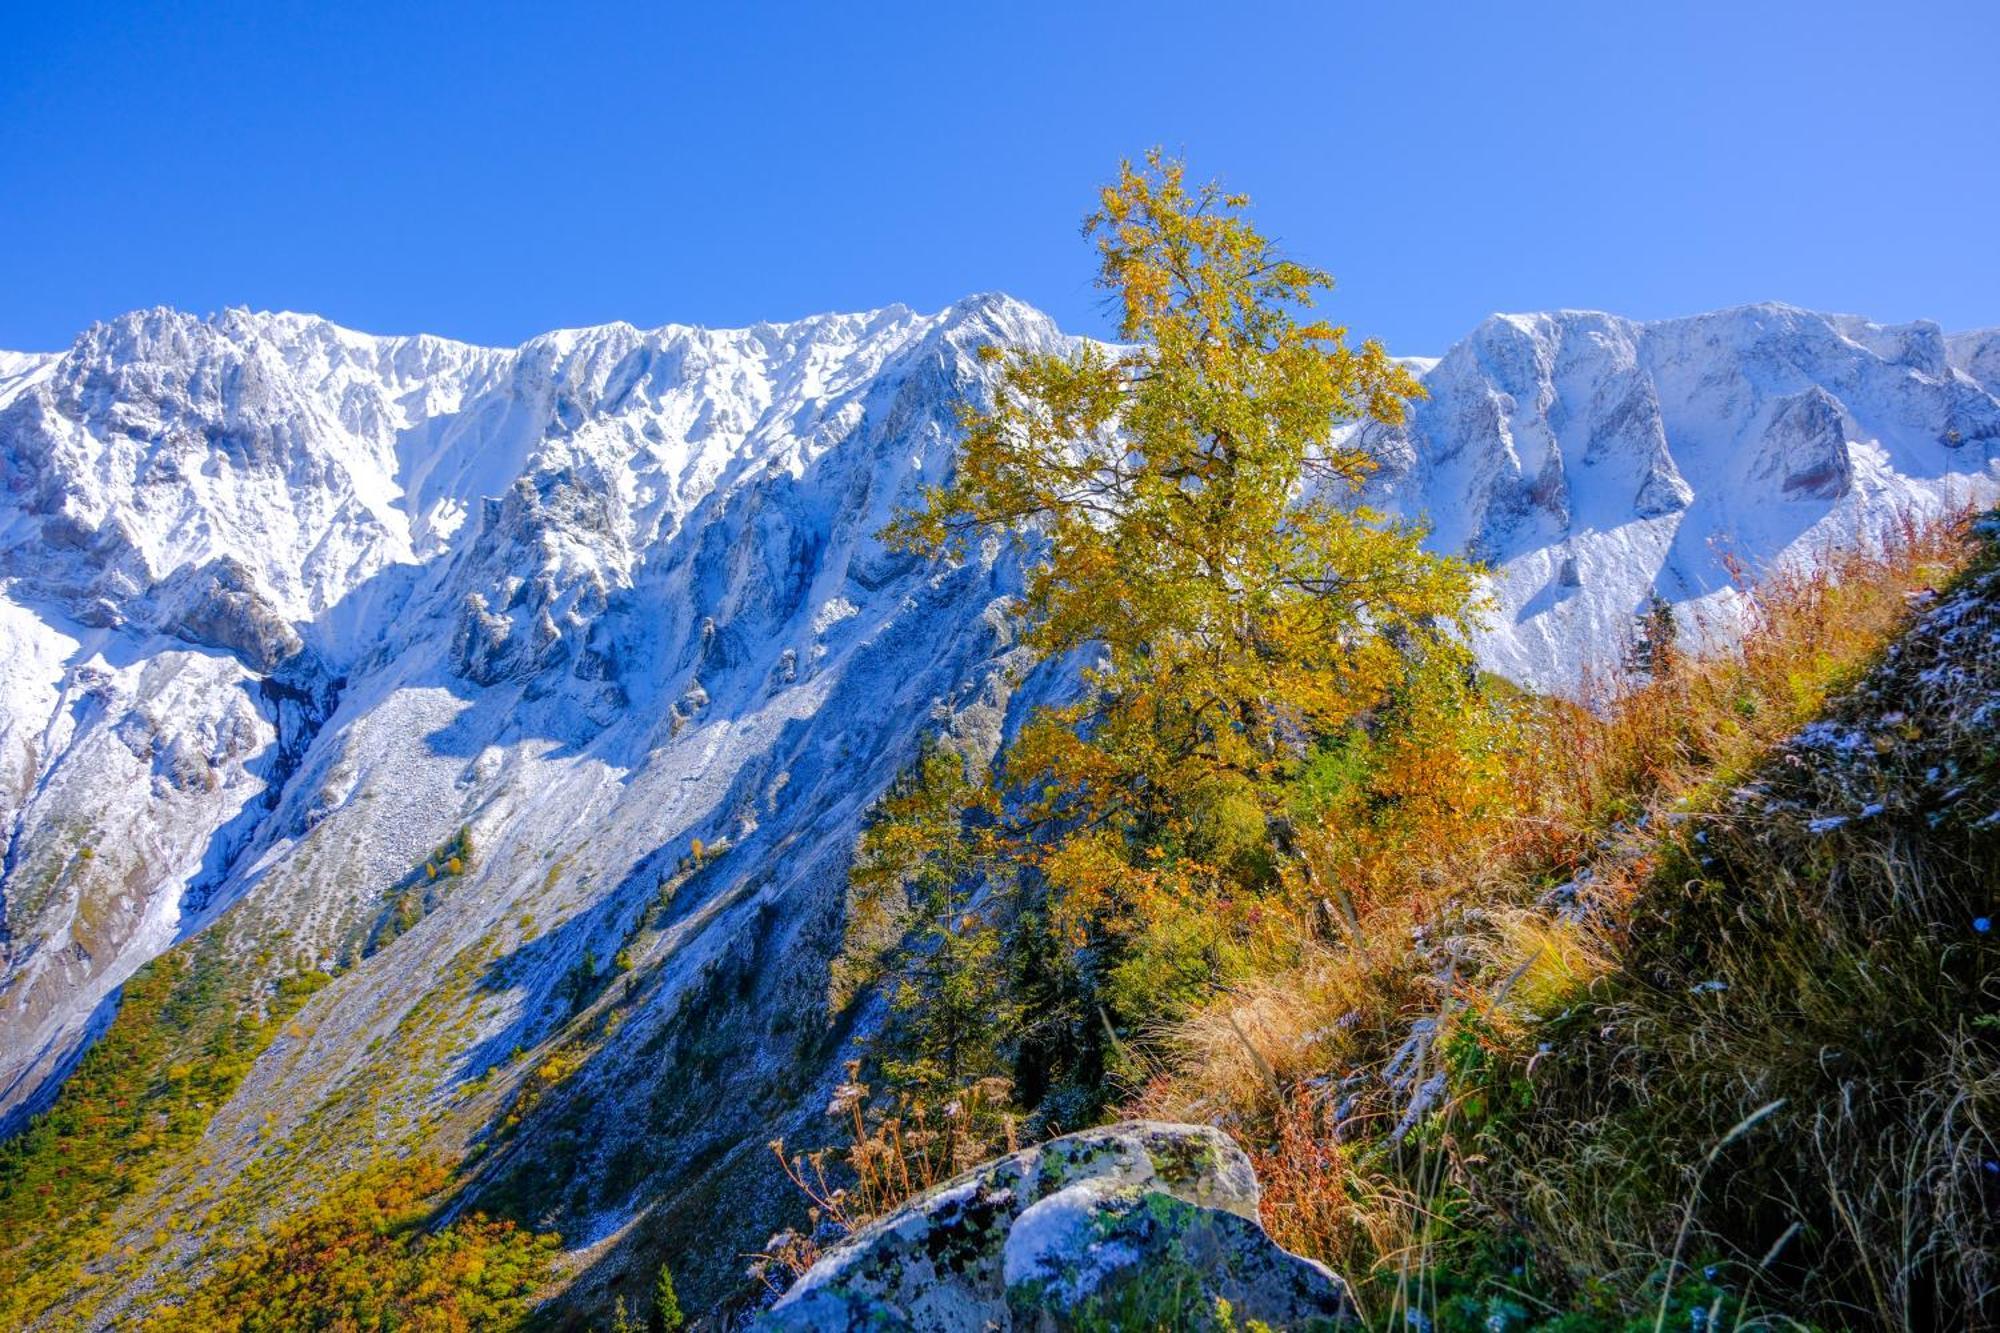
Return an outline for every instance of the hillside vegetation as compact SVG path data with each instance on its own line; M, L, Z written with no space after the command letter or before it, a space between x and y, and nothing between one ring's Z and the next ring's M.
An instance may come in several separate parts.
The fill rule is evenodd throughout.
M325 972L250 948L227 920L152 961L124 986L116 1015L46 1109L0 1147L0 1327L88 1328L130 1325L191 1331L315 1328L466 1330L513 1326L549 1281L554 1239L470 1212L446 1220L439 1211L460 1182L444 1164L421 1155L370 1154L367 1165L347 1170L325 1161L322 1196L303 1205L288 1195L274 1200L254 1171L223 1189L200 1179L222 1147L211 1137L213 1120L247 1078L256 1059L283 1035L299 1038L293 1019L333 978ZM410 877L412 884L457 874L469 846L461 835ZM407 901L400 886L390 894L388 912ZM288 1156L309 1159L310 1148L294 1146Z
M802 1269L817 1243L1007 1144L1130 1112L1215 1122L1253 1151L1273 1234L1351 1277L1373 1322L1438 1328L1979 1325L1993 1320L1999 1032L1991 894L2000 877L1994 520L1908 523L1873 547L1744 580L1751 628L1735 647L1688 656L1663 603L1635 617L1630 672L1579 704L1518 693L1470 671L1455 633L1480 611L1464 569L1421 554L1413 533L1335 501L1370 465L1328 444L1328 422L1357 414L1393 421L1414 386L1301 311L1325 276L1278 258L1230 197L1157 157L1109 187L1092 225L1136 350L1125 359L1019 357L996 408L969 411L961 471L894 535L949 552L976 532L1031 525L1048 548L1022 607L1037 649L1084 655L1082 695L1036 714L992 760L942 737L880 808L857 861L835 1007L875 983L891 996L890 1028L831 1108L850 1135L839 1154L782 1155L821 1230L778 1237L766 1269Z
M1272 1232L1362 1282L1385 1324L1417 1315L1441 1328L1566 1327L1804 1323L1825 1327L1982 1327L1994 1321L2000 1187L2000 956L1990 927L2000 870L2000 680L1990 653L2000 631L2000 529L1988 515L1971 566L1934 594L1930 585L1962 558L1961 526L1915 531L1882 558L1851 556L1809 579L1780 580L1760 593L1761 622L1737 652L1672 664L1595 715L1542 709L1506 754L1512 796L1484 817L1447 816L1357 906L1356 916L1167 1029L1171 1052L1134 1100L1147 1113L1212 1119L1231 1127L1257 1155Z

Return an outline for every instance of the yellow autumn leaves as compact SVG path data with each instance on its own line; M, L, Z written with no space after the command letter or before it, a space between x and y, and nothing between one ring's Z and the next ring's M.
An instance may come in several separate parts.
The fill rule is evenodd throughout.
M1125 347L995 351L1000 380L990 405L962 408L963 444L955 474L884 534L901 549L962 553L975 535L1011 531L1035 553L1019 608L1031 647L1049 658L1087 648L1082 697L1033 716L998 760L981 796L957 804L988 813L965 822L929 820L921 835L891 812L870 836L916 877L919 864L978 875L995 907L982 915L1010 933L1006 978L1026 1016L1019 1042L1049 1044L1052 1078L1096 1078L1103 1050L1061 1054L1153 1017L1153 1000L1113 981L1121 968L1208 983L1289 876L1288 782L1314 747L1348 729L1371 724L1421 676L1456 688L1468 677L1460 633L1474 589L1469 567L1422 551L1419 532L1389 524L1353 503L1372 461L1338 426L1362 418L1395 423L1419 386L1374 343L1349 346L1344 330L1309 314L1331 277L1287 258L1248 221L1244 196L1188 181L1183 165L1158 153L1122 167L1086 224L1100 255L1099 283L1115 295ZM985 849L972 865L960 844L976 826ZM1175 959L1144 958L1155 942Z

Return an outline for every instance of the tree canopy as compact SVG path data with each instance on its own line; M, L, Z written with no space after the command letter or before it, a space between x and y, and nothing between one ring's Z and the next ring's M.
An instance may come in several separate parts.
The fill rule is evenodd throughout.
M1421 387L1373 341L1350 346L1345 330L1311 313L1333 279L1286 256L1249 221L1245 196L1188 180L1184 165L1157 152L1122 168L1086 222L1126 345L1061 352L986 348L999 373L991 402L962 406L963 443L954 473L886 532L903 550L961 555L974 535L1008 532L1034 552L1019 612L1033 650L1085 659L1079 697L1038 711L994 764L983 799L959 799L967 819L942 833L933 807L918 829L892 805L868 836L861 880L879 894L890 883L935 896L937 876L967 873L964 840L975 840L988 910L955 918L969 932L1003 918L1009 931L1007 982L1022 1013L1016 1068L1031 1099L1060 1084L1097 1085L1128 1030L1214 982L1295 869L1287 820L1294 780L1321 744L1381 723L1420 678L1450 684L1467 674L1461 634L1474 589L1470 568L1423 551L1419 530L1391 523L1355 502L1373 463L1349 426L1364 420L1395 424Z

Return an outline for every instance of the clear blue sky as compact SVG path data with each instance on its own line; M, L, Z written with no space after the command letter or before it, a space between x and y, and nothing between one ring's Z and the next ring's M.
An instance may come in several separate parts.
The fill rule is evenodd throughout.
M464 4L25 4L0 2L0 348L57 348L92 320L151 303L311 310L362 329L513 343L546 328L612 320L729 324L901 302L931 310L975 289L1011 291L1083 331L1105 325L1077 223L1118 158L1161 142L1253 195L1264 226L1341 279L1335 314L1401 352L1437 352L1488 312L1581 305L1650 318L1763 298L1964 328L2000 320L2000 3L1872 3L1311 4L1177 3Z

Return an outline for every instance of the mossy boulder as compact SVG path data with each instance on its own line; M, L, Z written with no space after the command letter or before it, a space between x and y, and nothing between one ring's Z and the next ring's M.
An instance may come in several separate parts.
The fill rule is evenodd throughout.
M770 1330L1106 1329L1123 1327L1238 1328L1257 1321L1276 1329L1334 1327L1355 1322L1345 1285L1326 1268L1280 1249L1257 1223L1258 1184L1245 1155L1212 1127L1131 1121L1072 1135L998 1159L927 1193L864 1228L824 1256L765 1317L759 1328Z

